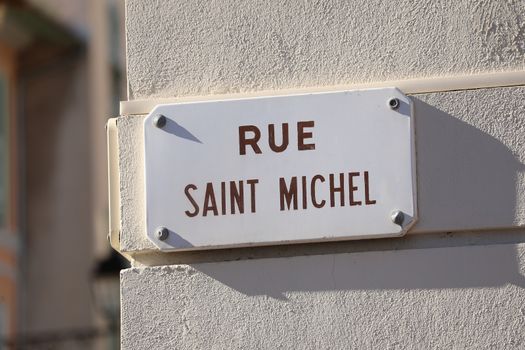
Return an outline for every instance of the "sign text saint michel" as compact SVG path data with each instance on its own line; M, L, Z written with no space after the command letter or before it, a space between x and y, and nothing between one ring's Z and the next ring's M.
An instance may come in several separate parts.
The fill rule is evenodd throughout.
M162 250L180 250L291 243L297 242L397 236L406 232L416 219L413 118L410 99L394 88L379 89L163 105L157 106L145 120L146 231L151 240Z

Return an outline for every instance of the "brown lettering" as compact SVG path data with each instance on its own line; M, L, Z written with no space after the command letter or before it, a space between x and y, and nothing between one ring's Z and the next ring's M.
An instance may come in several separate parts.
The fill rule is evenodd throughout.
M312 202L315 208L323 208L326 202L325 200L321 200L321 202L317 202L316 197L316 181L318 181L325 182L325 178L323 176L319 175L315 175L312 179L311 184L311 196Z
M235 214L236 213L235 208L236 205L239 210L239 213L242 214L244 213L244 198L243 181L239 181L239 187L238 189L235 181L230 181L230 198L231 210L231 214Z
M260 181L257 179L250 179L246 181L248 185L250 185L251 206L251 212L254 213L256 212L256 202L255 185Z
M277 146L275 140L275 128L274 124L270 124L268 125L269 137L269 145L272 151L276 152L277 153L283 152L287 147L289 143L288 123L283 123L282 126L282 141L280 146Z
M212 183L207 183L204 201L203 216L207 216L208 211L213 211L213 215L216 216L218 215L218 212Z
M226 215L226 184L225 182L221 182L221 213L222 215Z
M340 195L340 206L343 207L344 205L344 174L340 172L339 176L340 180L340 187L335 187L334 180L334 174L330 174L329 176L330 190L330 203L331 207L335 207L335 192L338 192Z
M239 126L239 149L240 155L246 155L246 145L250 145L256 154L262 154L261 150L257 144L261 136L260 130L256 126L252 125L247 125L243 126ZM254 135L253 138L246 138L246 133L251 131Z
M190 188L192 190L196 190L197 188L198 187L192 184L190 184L186 186L184 191L188 199L194 208L194 212L186 211L185 210L185 214L189 217L194 217L198 215L199 211L199 207L198 205L190 194L189 192Z
M306 176L302 176L302 207L303 209L307 209L307 181Z
M352 172L350 173L349 174L349 187L350 189L349 194L350 206L357 206L362 204L362 202L360 201L354 201L354 192L358 190L358 187L353 185L353 177L361 175L360 174L360 172Z
M297 178L292 176L290 183L290 189L288 190L285 179L281 177L279 180L280 198L280 210L283 211L285 210L285 199L289 211L290 210L290 206L293 200L293 210L297 210L298 205L297 194Z
M305 121L301 122L297 122L298 143L298 150L314 150L315 148L315 143L307 144L304 143L305 139L309 139L313 137L313 133L311 132L306 132L305 133L304 128L314 127L314 121Z
M365 201L366 205L371 205L376 204L376 200L372 200L370 199L369 188L369 175L368 171L364 171L364 175L365 193Z

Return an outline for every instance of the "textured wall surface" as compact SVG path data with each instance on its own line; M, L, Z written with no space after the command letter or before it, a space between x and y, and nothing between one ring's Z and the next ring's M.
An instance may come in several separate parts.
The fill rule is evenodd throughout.
M516 70L525 67L524 55L525 51L525 2L521 0L475 2L468 0L401 0L393 2L379 0L329 1L293 0L161 1L127 0L127 34L129 97L133 99L226 93L389 80L406 78L464 74L500 70Z
M525 244L509 244L357 253L188 265L129 269L122 272L122 349L409 349L517 349L525 347L525 288Z
M143 116L125 116L118 119L122 225L121 249L137 252L135 266L150 265L125 270L122 274L122 349L300 349L386 348L391 349L460 348L525 348L525 176L525 86L431 93L410 96L415 101L419 211L421 220L405 238L169 254L155 253L145 234L143 199ZM456 75L525 70L525 2L519 0L478 2L430 0L384 2L379 0L292 1L259 1L253 0L195 1L127 0L127 45L129 100L248 92Z

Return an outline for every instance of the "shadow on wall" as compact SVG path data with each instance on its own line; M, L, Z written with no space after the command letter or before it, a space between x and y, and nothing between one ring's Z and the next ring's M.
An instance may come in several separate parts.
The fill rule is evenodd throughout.
M246 295L266 295L279 299L286 299L285 293L292 292L339 290L427 289L464 288L495 286L510 284L525 287L525 278L520 273L517 253L512 245L490 245L484 246L420 249L368 252L345 254L306 256L283 259L264 259L225 263L203 264L196 267L199 271L224 284Z
M499 98L489 99L482 95L476 97L476 92L465 93L457 92L445 94L432 94L420 97L412 97L415 106L416 122L419 221L415 229L419 231L446 231L466 229L512 227L515 221L517 178L518 172L525 170L525 166L519 162L505 145L490 135L426 103L422 99L428 100L450 94L457 94L456 103L463 103L467 106L472 105L480 105L487 110L498 110L502 102ZM499 128L486 116L482 121L488 124L488 128ZM467 99L476 99L488 100L482 103L473 103Z
M495 244L473 245L468 240L455 240L450 236L451 247L442 247L438 238L433 238L435 245L415 247L407 243L405 249L399 244L400 250L372 251L353 253L304 256L281 259L265 259L194 265L196 269L216 280L246 295L265 295L284 300L287 292L341 290L422 289L467 288L498 286L510 284L525 288L525 279L519 267L525 264L525 250L518 252L513 244L499 245ZM418 97L412 97L415 104L418 163L420 221L418 225L429 231L446 231L453 228L467 229L477 227L510 227L515 222L517 173L525 168L500 141L455 117L428 104Z

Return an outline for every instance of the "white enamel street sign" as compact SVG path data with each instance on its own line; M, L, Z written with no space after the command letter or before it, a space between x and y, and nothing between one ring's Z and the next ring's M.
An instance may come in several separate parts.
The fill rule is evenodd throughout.
M162 250L177 250L222 248L226 247L398 236L403 234L416 222L414 123L410 99L394 87L366 90L158 105L144 121L145 150L146 229L148 237Z

